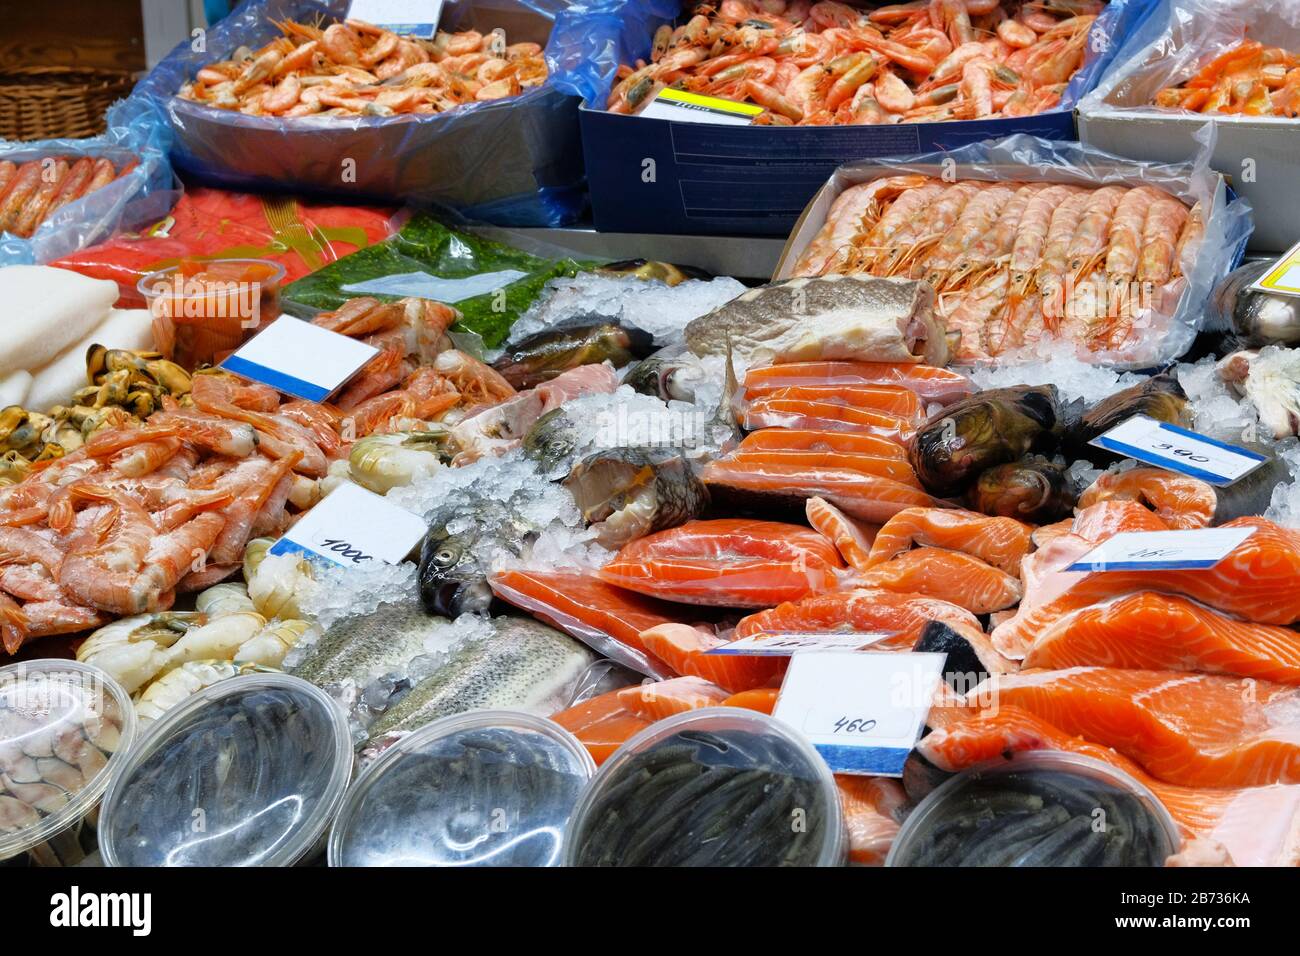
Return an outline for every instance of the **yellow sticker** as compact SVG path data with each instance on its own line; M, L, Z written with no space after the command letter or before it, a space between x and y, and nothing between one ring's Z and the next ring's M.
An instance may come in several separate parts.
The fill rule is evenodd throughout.
M712 123L731 125L748 125L757 116L764 112L763 108L754 104L744 103L668 88L660 90L653 102L640 112L639 116L689 122Z
M1300 243L1297 243L1275 262L1272 267L1249 287L1254 290L1293 296L1300 296Z

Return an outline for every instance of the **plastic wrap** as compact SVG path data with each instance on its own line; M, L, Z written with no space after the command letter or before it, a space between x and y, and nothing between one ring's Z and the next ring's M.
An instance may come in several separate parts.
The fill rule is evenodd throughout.
M20 238L8 232L0 233L0 266L19 264L42 264L103 240L120 230L138 228L162 218L178 198L178 187L164 152L162 131L155 119L122 101L108 110L106 132L97 137L16 142L0 140L0 160L10 160L18 164L51 156L110 158L119 169L130 162L138 163L130 172L68 204L49 216L29 238Z
M1233 197L1222 176L1209 166L1215 143L1215 127L1208 122L1196 135L1199 149L1190 162L1165 164L1143 163L1119 157L1084 144L1052 142L1024 135L962 147L948 152L884 160L872 160L842 166L810 204L785 249L773 278L790 278L799 257L825 220L825 207L848 186L898 174L918 173L951 182L965 180L1068 183L1092 187L1108 185L1151 185L1192 206L1199 202L1208 213L1203 238L1195 246L1192 260L1180 263L1187 282L1158 342L1144 341L1140 349L1127 349L1122 353L1092 352L1091 361L1142 367L1160 366L1178 357L1190 346L1201 326L1207 301L1215 285L1240 262L1252 228L1250 203Z
M348 196L354 199L445 205L477 219L502 225L557 226L574 220L582 210L585 188L577 122L577 106L613 74L616 20L601 4L567 4L558 0L448 0L439 26L445 30L504 28L511 39L543 42L550 75L545 84L504 100L470 104L446 113L424 116L285 119L249 116L180 99L174 94L201 67L245 45L257 48L280 34L272 20L334 20L346 16L349 0L250 0L209 30L202 53L183 42L137 85L132 97L151 106L169 130L172 157L178 168L207 184L238 189L274 189ZM343 182L345 164L355 167L355 182Z
M188 191L165 218L137 234L122 234L49 263L93 277L115 280L121 289L121 307L139 307L144 300L135 286L147 273L170 266L184 258L213 259L252 257L272 260L284 266L288 283L391 235L395 229L394 210L368 207L313 204L282 197L257 196L200 188Z
M392 237L331 264L285 288L282 298L282 309L301 318L340 307L347 299L367 294L388 302L407 295L434 299L454 305L464 316L455 331L476 333L487 347L494 348L504 341L512 324L538 296L549 278L574 275L585 266L573 259L547 260L489 240L451 229L427 214L416 214Z
M1079 102L1082 109L1123 112L1136 110L1188 115L1188 111L1155 106L1155 95L1162 89L1180 84L1215 57L1232 49L1248 38L1295 51L1300 50L1300 6L1284 0L1163 0L1139 30L1132 33L1115 56L1114 64L1093 90ZM1249 116L1251 121L1264 119L1280 123L1295 123L1287 118Z

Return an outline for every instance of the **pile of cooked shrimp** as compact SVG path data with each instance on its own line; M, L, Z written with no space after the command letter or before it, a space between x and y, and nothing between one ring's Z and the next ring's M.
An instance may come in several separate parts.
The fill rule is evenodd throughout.
M776 125L879 124L1027 116L1056 107L1070 79L1084 63L1089 32L1104 2L1095 0L918 0L867 11L836 2L803 0L724 0L718 5L703 2L684 26L662 26L654 37L650 61L621 66L607 105L612 112L633 113L666 87L756 104L766 109L754 122Z
M445 331L460 315L450 307L418 298L389 303L361 297L315 319L316 324L366 341L381 350L330 404L305 401L282 402L276 390L212 368L194 373L190 394L182 400L169 397L143 422L101 431L65 456L34 464L26 479L0 489L0 638L9 654L35 637L78 632L103 625L118 616L170 609L178 592L199 591L237 572L249 539L280 534L317 500L332 463L346 460L354 442L368 435L406 429L435 429L514 396L514 389L487 365L451 347Z
M1274 115L1294 118L1300 115L1300 55L1278 47L1267 47L1258 41L1245 40L1238 45L1215 57L1181 85L1160 90L1155 99L1156 105L1200 112L1251 115Z
M865 274L926 279L939 293L939 308L949 331L961 334L954 361L969 363L1037 347L1041 339L1070 341L1083 355L1102 352L1120 356L1151 341L1151 328L1174 310L1183 289L1183 265L1193 256L1204 230L1203 212L1150 185L1086 187L1066 184L970 181L950 183L917 174L878 178L843 191L832 206L827 221L796 264L795 275Z
M259 49L240 48L228 59L205 66L179 91L180 98L256 116L382 116L441 113L468 103L503 99L544 82L549 72L540 45L530 42L508 43L504 29L450 33L439 31L432 41L409 38L354 19L323 27L290 21L276 22L284 35Z

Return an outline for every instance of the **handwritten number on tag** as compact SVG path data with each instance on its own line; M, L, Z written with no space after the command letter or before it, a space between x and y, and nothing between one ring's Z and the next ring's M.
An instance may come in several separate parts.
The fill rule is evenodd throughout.
M372 556L367 555L347 542L340 539L325 539L322 543L323 547L334 553L338 554L342 557L351 561L355 564L373 560Z
M834 732L837 733L843 732L848 733L866 733L872 730L876 725L877 721L873 719L842 717L834 723Z

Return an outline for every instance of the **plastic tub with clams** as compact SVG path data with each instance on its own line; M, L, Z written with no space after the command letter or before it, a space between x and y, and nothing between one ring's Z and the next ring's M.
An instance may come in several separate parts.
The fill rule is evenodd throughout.
M93 810L134 739L136 724L130 698L118 683L97 668L71 660L38 660L0 667L0 861L20 856L76 825Z
M1147 787L1114 766L1089 757L1057 751L1033 751L970 768L949 779L922 800L906 820L894 842L886 866L927 866L1012 867L1161 866L1181 845L1179 832L1169 813Z
M310 861L322 848L323 838L344 797L352 769L353 751L345 714L323 691L301 678L277 673L233 677L200 691L157 721L113 775L102 807L99 840L106 866L287 866Z
M570 821L565 841L566 866L837 866L845 864L847 838L834 776L821 757L798 733L763 713L717 707L695 710L660 721L628 740L601 766Z
M328 856L330 866L357 867L396 866L451 867L492 866L559 866L565 825L596 767L589 753L573 735L551 721L522 712L497 710L456 715L435 721L396 742L368 767L353 785L330 833Z

